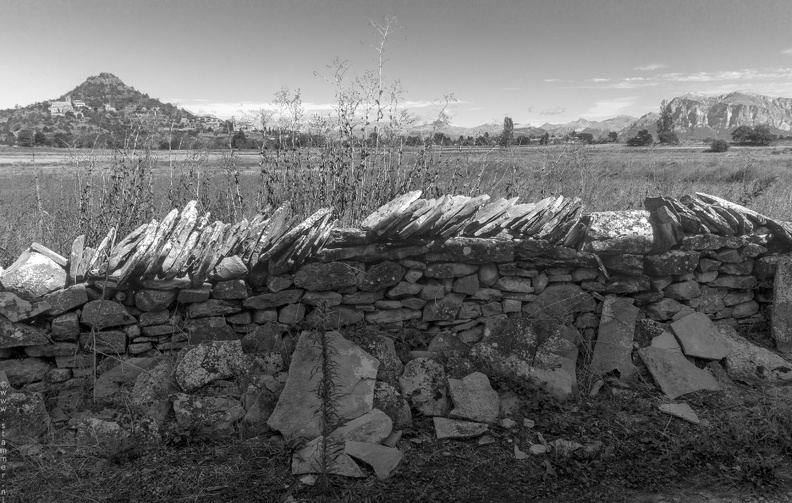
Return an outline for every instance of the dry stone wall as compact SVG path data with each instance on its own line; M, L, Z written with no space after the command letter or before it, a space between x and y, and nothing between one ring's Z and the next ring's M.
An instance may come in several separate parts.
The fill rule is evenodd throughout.
M645 210L583 214L579 201L557 197L530 204L457 196L425 200L415 191L395 199L367 218L358 229L336 229L329 210L321 210L301 223L290 219L288 204L270 214L233 224L212 222L192 203L117 240L113 229L94 250L78 237L68 260L36 243L0 276L0 368L13 388L30 392L75 388L97 373L97 396L111 398L125 385L135 385L137 404L157 417L169 401L186 424L213 424L213 431L229 432L240 420L267 422L285 382L288 359L309 351L304 335L321 329L367 340L363 348L376 358L366 384L367 396L377 392L383 409L400 387L413 409L436 417L450 414L446 387L427 394L419 381L429 375L464 379L483 363L491 372L511 373L527 379L563 400L576 392L580 350L588 348L591 368L601 374L616 371L626 380L639 362L640 335L624 329L643 319L669 324L698 312L722 326L769 325L778 350L792 352L791 266L792 226L713 196L647 199ZM195 418L192 394L255 369L255 383L239 396L217 395L204 411L203 423ZM434 369L432 356L449 355L445 368ZM772 379L780 374L766 367L753 377ZM389 416L397 424L402 402L394 401ZM162 355L177 357L164 368ZM155 376L175 374L175 382Z

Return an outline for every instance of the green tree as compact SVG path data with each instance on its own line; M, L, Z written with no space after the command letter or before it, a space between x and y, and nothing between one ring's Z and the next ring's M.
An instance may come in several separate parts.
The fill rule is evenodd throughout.
M616 132L609 132L608 135L608 140L613 143L617 142L618 140L618 133Z
M35 135L33 131L29 129L21 129L17 135L17 145L24 147L33 147L35 142Z
M775 138L767 125L758 125L754 127L746 126L744 125L739 127L732 132L732 139L734 143L742 145L759 146L765 146L770 144Z
M37 146L45 146L49 144L48 138L47 137L44 133L40 131L36 131L34 135L34 144Z
M636 136L628 139L626 144L629 146L650 146L653 142L653 138L651 134L647 129L643 129L638 132Z
M673 112L671 106L666 100L662 100L660 107L660 116L656 124L658 138L661 134L673 132Z
M549 133L547 132L545 132L540 139L540 145L548 145L549 143Z
M239 130L233 135L231 143L232 148L237 149L244 149L248 148L248 144L247 139L243 131Z
M513 120L508 116L504 118L503 127L499 140L499 144L502 146L507 147L513 143L514 137L514 129Z
M726 152L729 148L729 144L725 140L721 139L715 139L710 144L710 152Z

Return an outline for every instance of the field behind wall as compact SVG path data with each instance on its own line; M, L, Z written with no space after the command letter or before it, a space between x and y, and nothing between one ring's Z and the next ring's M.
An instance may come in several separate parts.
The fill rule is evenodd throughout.
M569 145L479 148L380 148L366 151L337 147L275 151L162 151L150 150L90 151L54 149L0 149L0 266L6 267L35 240L67 256L74 237L85 233L87 244L97 244L112 225L122 234L195 198L214 217L231 223L290 201L296 216L305 216L321 207L333 207L341 225L353 226L386 201L408 190L422 189L426 197L454 194L475 195L486 193L493 197L520 197L520 201L529 202L560 194L581 198L587 211L642 209L644 198L654 196L677 197L699 191L720 196L780 220L792 220L792 148L783 145L769 148L732 148L726 153L710 153L700 146L631 148L620 145Z

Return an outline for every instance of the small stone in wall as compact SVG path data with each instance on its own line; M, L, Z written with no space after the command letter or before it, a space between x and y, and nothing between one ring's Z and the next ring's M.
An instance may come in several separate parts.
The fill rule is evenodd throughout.
M301 289L291 289L277 292L278 293L266 293L247 298L243 303L244 308L258 310L269 309L299 302L305 291Z
M422 315L421 311L403 308L397 309L378 311L369 312L365 314L365 319L367 323L383 325L415 319L419 319Z
M209 300L212 290L211 285L205 284L198 288L189 288L180 290L177 297L178 304L182 304L201 303Z
M237 313L243 310L243 305L238 301L215 299L210 299L204 302L190 304L187 309L187 317L192 318L218 317Z
M389 261L385 261L371 266L366 272L364 279L358 286L361 291L372 292L388 288L397 285L404 278L406 271L402 266L395 262Z
M347 286L352 286L357 285L356 270L344 263L340 262L331 262L326 264L320 263L313 263L302 265L293 278L296 287L310 291L326 291L335 290Z
M165 291L161 290L144 289L135 293L135 306L143 312L150 311L161 311L166 310L172 305L175 300L177 295L177 291Z
M249 296L249 291L246 283L244 279L233 279L218 282L214 287L212 293L212 297L216 299L235 300L244 299Z
M454 319L461 308L465 295L457 293L451 293L436 301L428 301L423 311L422 321L427 322L431 321L448 320Z
M115 354L113 355L122 354L126 351L127 336L126 332L119 330L109 330L111 331L88 332L82 332L80 335L80 346L90 351L94 349L102 353Z
M135 317L129 314L123 305L107 300L95 300L88 303L83 307L80 320L82 324L100 330L110 327L114 327L137 323Z
M465 276L475 273L478 270L479 266L470 264L456 263L433 263L428 265L425 275L429 278L453 278Z
M699 284L694 281L686 281L679 283L674 283L665 288L664 291L665 296L677 300L689 300L700 296L701 292Z

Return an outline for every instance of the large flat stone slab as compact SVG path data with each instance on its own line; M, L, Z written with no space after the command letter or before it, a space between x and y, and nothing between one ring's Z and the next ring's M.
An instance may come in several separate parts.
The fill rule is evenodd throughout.
M301 449L294 454L292 458L292 475L298 475L313 473L321 473L321 458L324 451L324 446L323 437L317 437L309 442ZM343 441L335 440L329 440L327 449L328 455L328 472L337 475L364 479L365 475L360 468L349 455L344 452L345 446Z
M30 249L28 249L7 269L0 273L0 284L5 290L10 291L27 300L34 301L51 292L65 287L68 275L65 269L49 256Z
M299 338L290 363L288 376L284 389L274 410L267 423L272 428L278 430L287 438L299 437L308 438L316 438L321 432L321 417L316 413L321 403L317 390L322 377L321 366L321 347L318 342L319 334L315 332L304 331ZM372 410L375 384L379 363L376 359L336 332L327 332L328 342L336 369L335 381L335 391L339 397L335 406L340 420L350 420L361 416Z
M725 358L725 365L727 372L732 379L751 382L762 381L776 382L783 381L792 381L792 364L784 358L766 349L753 344L736 333L733 327L719 324L717 328L730 351Z
M493 423L498 419L500 400L498 394L492 389L488 377L484 374L477 371L461 379L448 379L451 398L455 407L450 412L450 417L484 423Z
M631 358L636 320L639 310L633 303L633 299L608 296L604 300L598 332L598 336L591 364L591 371L604 374L618 369L621 380L630 379L636 371Z
M777 262L774 284L773 301L774 301L772 313L771 332L773 338L779 351L786 353L792 353L792 258L788 257L784 257Z
M659 387L669 398L674 399L682 395L701 390L718 390L718 384L714 377L706 370L700 369L688 361L680 351L653 347L646 347L637 351Z
M719 360L723 358L729 353L729 349L718 330L706 314L697 312L671 323L670 328L679 341L685 355L706 359Z
M350 441L346 441L344 453L364 462L373 468L378 478L383 480L389 477L400 462L403 457L404 453L398 449L370 443Z
M499 374L530 381L560 400L568 399L577 387L573 367L576 348L569 345L569 339L562 327L557 327L552 333L543 334L542 341L534 329L532 321L524 318L497 320L487 324L483 339L471 348L470 356L482 362Z

